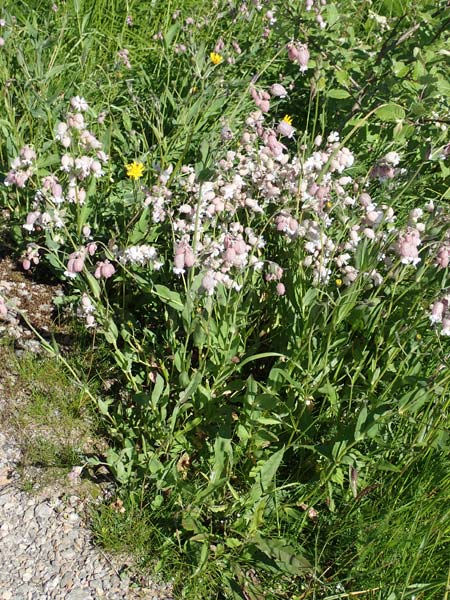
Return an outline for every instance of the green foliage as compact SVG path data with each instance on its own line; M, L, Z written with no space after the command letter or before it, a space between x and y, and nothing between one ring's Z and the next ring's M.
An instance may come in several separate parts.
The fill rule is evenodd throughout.
M189 598L345 598L354 594L383 598L441 597L446 584L449 521L447 476L449 410L448 341L429 325L428 307L447 292L447 268L436 269L436 254L448 241L448 82L448 6L443 2L340 2L307 11L303 3L274 2L276 21L252 4L216 2L214 14L200 2L185 2L174 19L171 3L154 1L150 18L146 4L66 2L49 16L38 2L5 6L5 29L0 68L5 85L2 93L0 159L5 172L24 144L32 144L38 155L27 185L0 189L12 245L31 261L37 251L49 270L68 284L64 302L76 306L102 344L103 360L121 393L98 396L98 409L112 444L103 461L117 480L125 513L105 505L93 519L98 540L111 549L134 549L142 567L191 574L190 582L175 575L178 595ZM240 140L249 114L256 109L248 92L258 93L281 81L289 91L288 98L272 98L268 119L273 133L286 111L292 115L297 137L281 139L298 166L295 187L270 154L273 181L282 188L279 196L263 196L254 164L238 173L247 199L262 203L261 213L242 203L223 220L205 219L201 200L236 167L226 152L244 153L256 140ZM247 266L233 270L234 286L218 284L210 295L205 283L206 237L216 240L235 223L265 238L246 252L263 267L266 278ZM109 158L100 165L103 175L60 169L63 154L98 156L74 126L64 149L55 138L57 123L65 120L71 95L89 99L84 119ZM282 236L275 219L286 214L306 230L318 212L323 219L310 243L329 237L333 245L310 253L301 235ZM192 209L187 236L195 262L177 275L171 266L181 243L177 221L186 205ZM66 195L75 184L87 197L61 203L42 191L42 178L56 173ZM398 245L422 219L420 261L401 261ZM315 195L303 165L320 152L325 155L313 184L328 195L318 209L307 203ZM342 172L334 164L348 144L357 158L345 170L353 187L340 194L332 187ZM310 57L306 72L286 56L286 44L294 39L308 45ZM62 225L22 227L24 220L37 205ZM157 259L127 260L127 248L151 244ZM143 179L127 180L125 167L136 159L145 167ZM337 261L347 247L354 253L347 282ZM98 275L95 253L116 266L114 276ZM431 200L438 208L415 219L407 213ZM362 193L369 194L374 210L365 212L358 203ZM153 216L159 199L165 200L166 218ZM213 64L209 55L216 47L228 60ZM312 256L324 261L325 276L317 276ZM334 131L341 136L323 149L321 140ZM375 226L368 217L381 207L383 213ZM83 264L74 271L68 267L82 252ZM44 413L42 398L35 403L36 419ZM263 165L261 145L250 158ZM97 246L93 253L87 250L91 237ZM317 13L328 23L320 28ZM150 550L160 557L155 566Z

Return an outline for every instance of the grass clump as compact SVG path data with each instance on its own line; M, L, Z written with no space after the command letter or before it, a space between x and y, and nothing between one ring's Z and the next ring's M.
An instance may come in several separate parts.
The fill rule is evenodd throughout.
M85 394L73 381L64 366L52 359L25 352L18 357L9 343L1 346L1 357L7 373L2 382L4 393L4 404L1 414L1 421L5 427L13 432L21 450L21 462L19 466L24 487L31 489L62 480L73 467L85 464L87 455L99 453L104 444L97 432L97 419Z

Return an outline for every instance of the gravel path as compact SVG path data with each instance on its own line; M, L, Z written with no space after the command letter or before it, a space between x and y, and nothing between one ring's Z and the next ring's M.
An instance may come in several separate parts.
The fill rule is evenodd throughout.
M21 462L21 448L15 432L0 417L0 600L117 600L121 599L172 600L170 585L153 583L150 579L135 586L130 580L125 565L116 558L109 557L93 545L90 531L83 519L87 500L54 486L37 495L27 493L21 488L18 468ZM39 350L39 345L15 313L15 306L26 312L34 326L44 333L50 324L51 300L55 289L28 281L14 269L12 261L4 259L0 261L0 293L8 301L8 316L0 324L0 334L14 339L17 353ZM23 398L9 397L7 381L15 378L14 373L4 372L0 378L0 416L10 410L11 402L18 411Z
M27 494L17 486L18 478L15 468L20 458L20 451L4 433L0 434L0 600L42 600L49 599L84 600L105 598L115 600L137 597L132 595L129 588L129 579L119 577L107 559L91 545L89 532L83 524L78 511L81 500L74 495L65 503L58 497L43 499Z

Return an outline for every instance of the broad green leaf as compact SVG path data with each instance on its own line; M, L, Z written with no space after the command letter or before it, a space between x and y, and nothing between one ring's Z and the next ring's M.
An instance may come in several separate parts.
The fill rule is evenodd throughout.
M274 560L281 569L286 573L297 576L306 570L312 572L312 565L304 556L300 555L283 539L266 539L259 536L256 536L249 541L270 558Z
M165 302L170 306L178 311L182 311L184 307L184 304L179 293L171 290L165 286L161 285L154 285L154 293Z
M339 89L332 89L327 92L327 96L334 99L345 99L349 97L350 97L350 93L346 90L341 88Z
M381 120L387 122L401 120L405 119L405 113L404 109L400 106L394 103L392 103L381 106L375 110L375 116Z

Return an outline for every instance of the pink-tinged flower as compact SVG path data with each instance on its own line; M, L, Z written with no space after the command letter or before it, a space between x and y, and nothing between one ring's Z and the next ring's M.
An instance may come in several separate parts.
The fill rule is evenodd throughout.
M270 91L273 97L285 98L288 95L286 90L283 85L276 83L271 86Z
M381 181L388 179L393 179L395 176L395 171L394 167L388 164L376 164L371 170L369 174L371 178L377 178Z
M208 271L204 277L203 277L201 285L202 289L209 295L212 295L217 284L217 280L215 279L214 274L212 271Z
M365 193L361 193L359 197L359 201L362 206L366 208L370 206L372 204L372 200L369 194L364 192Z
M75 166L77 173L79 179L85 179L90 175L91 171L91 166L93 162L92 158L88 156L84 156L75 159Z
M397 244L397 250L403 264L410 264L417 265L421 260L419 256L418 247L421 243L420 235L418 231L414 229L412 229L405 234L401 235Z
M95 273L94 271L94 276L98 279L102 278L107 279L111 277L115 272L115 267L111 264L109 260L105 260L97 263Z
M447 316L442 319L442 324L441 335L446 336L450 336L450 317Z
M67 125L72 128L79 130L83 130L85 127L84 117L83 117L82 113L78 112L76 113L68 113L67 118Z
M93 160L90 165L90 170L92 174L93 174L95 178L99 178L103 176L104 174L101 163L97 160Z
M287 44L288 56L292 62L295 62L299 65L301 73L307 71L308 67L308 63L310 58L310 54L307 46L298 42L291 42Z
M87 193L85 189L77 186L78 185L71 185L67 193L67 198L71 203L75 203L81 205L85 203Z
M286 147L277 139L275 135L269 135L266 142L266 146L270 153L275 157L277 157L281 155Z
M102 146L101 142L90 132L88 130L84 130L80 135L80 142L82 146L85 150L94 149L96 150L101 148Z
M263 113L269 112L270 108L270 96L267 92L263 91L258 91L252 86L250 88L250 92L254 101L256 105L261 111Z
M41 215L41 211L34 211L27 214L25 225L24 223L23 228L30 232L34 231L36 220L37 222Z
M64 201L63 194L63 190L61 185L60 185L57 177L53 175L50 175L42 179L42 189L47 192L51 192L52 200L56 203L60 203Z
M174 265L173 272L176 274L182 274L185 272L185 268L191 268L195 263L195 256L192 249L189 244L185 241L181 241L178 245L175 252L174 261Z
M450 260L450 247L446 246L442 246L438 251L438 252L436 260L436 265L440 267L441 268L447 268L449 264Z
M276 287L276 291L277 295L282 296L285 294L285 285L281 282L279 282Z
M73 253L69 255L69 257L66 271L63 273L67 276L72 278L76 277L77 273L79 273L83 270L84 266L85 258L86 254L84 249Z
M343 281L345 285L349 286L350 285L357 279L359 273L357 269L350 265L348 265L343 268L344 276Z
M293 238L297 236L299 225L298 221L289 215L281 214L276 217L275 222L277 227L277 231L285 233L290 237Z
M56 132L55 136L57 140L60 140L67 134L68 130L68 126L67 124L63 122L59 122L56 127Z
M191 268L195 263L195 256L191 248L188 246L185 251L184 258L185 265L187 268Z
M65 172L70 172L72 168L73 169L75 162L73 157L67 154L64 154L61 158L61 170Z
M214 50L215 53L219 53L225 48L225 44L222 38L219 38L216 43Z
M72 143L72 137L69 135L64 135L61 139L60 141L62 146L65 148L69 148Z
M396 152L393 151L388 153L384 156L382 160L387 163L393 165L391 166L396 166L399 164L400 160L400 155Z
M37 265L39 262L39 250L37 246L33 244L29 244L22 258L22 265L25 270L29 270L32 264Z
M8 172L4 182L5 185L14 185L19 188L24 188L27 181L30 177L32 173L31 169L23 170L17 170L13 169Z
M104 151L100 150L96 153L97 158L104 164L108 163L109 157Z
M436 301L435 301L431 308L431 312L430 319L431 323L441 323L444 314L445 308L444 302L440 300Z
M178 254L175 255L174 260L174 265L173 272L178 275L183 274L185 271L184 266L185 268L185 256L183 251L182 253Z
M30 146L26 145L20 150L20 156L22 165L31 165L36 159L36 153Z
M94 255L97 250L97 244L94 242L90 242L86 245L86 249L89 255L92 256ZM84 232L86 225L83 229L83 236L84 234ZM88 235L90 234L90 227L89 229L89 233ZM85 236L85 237L89 237L87 236Z
M127 49L123 49L119 51L118 51L117 55L127 69L132 69L132 66L129 59L129 50Z
M283 119L282 121L280 121L277 127L277 132L284 137L293 138L294 135L296 130L293 126Z
M233 40L231 43L232 43L233 48L237 54L241 54L242 51L237 41Z

